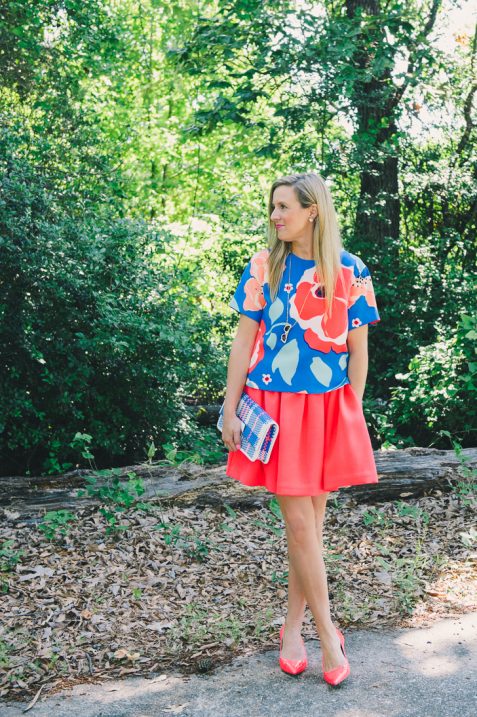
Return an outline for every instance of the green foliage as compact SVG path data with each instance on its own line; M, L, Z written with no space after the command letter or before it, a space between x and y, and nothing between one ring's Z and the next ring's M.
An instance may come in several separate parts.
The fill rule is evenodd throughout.
M0 547L0 572L5 572L12 571L19 562L21 558L25 553L25 551L21 549L18 551L14 551L12 547L15 541L11 539L3 541Z
M8 643L1 639L0 640L0 668L8 668L10 665L10 658L8 652L11 647Z
M105 469L95 471L93 475L84 477L87 484L86 490L80 489L77 493L78 498L87 495L114 506L117 511L125 511L133 505L139 496L145 492L144 483L142 479L137 477L136 472L128 472L129 481L121 481L119 477L121 473L121 469ZM98 486L98 478L106 478L106 482Z
M254 627L253 631L253 635L258 637L263 634L267 634L270 629L271 620L273 619L274 615L274 611L272 607L266 607L265 609L261 609L256 613Z
M237 529L235 524L237 516L237 512L228 504L224 502L223 506L225 510L228 515L227 519L219 524L220 529L228 532L232 532Z
M289 571L285 570L277 573L276 571L272 571L271 578L272 583L276 583L284 587L288 586L288 581Z
M243 637L246 625L234 617L223 619L222 615L203 608L199 602L195 601L186 602L183 613L179 621L171 626L166 635L166 648L177 650L179 645L185 645L195 647L210 641L218 642L227 646L239 643ZM271 618L269 609L265 623L269 625Z
M272 532L276 537L281 538L284 532L283 522L283 518L278 501L273 497L268 503L267 512L264 512L264 520L253 520L252 522L256 525ZM275 539L271 536L268 541L274 544Z
M157 462L158 465L170 465L176 467L189 462L199 464L217 463L223 460L225 452L224 446L218 433L216 427L203 427L199 435L190 438L190 445L194 447L190 450L182 449L170 442L162 444L162 449L164 453L165 457Z
M122 508L117 505L114 509L110 509L106 507L100 507L99 510L100 514L103 515L106 522L106 529L105 531L106 535L117 535L123 532L128 530L129 526L126 524L120 522L120 518L118 513L122 512Z
M405 614L410 614L418 600L422 595L426 583L425 574L429 574L430 568L435 558L429 555L426 549L425 540L429 527L430 514L418 505L413 505L400 500L393 505L400 522L410 522L414 524L409 534L413 541L413 545L409 546L409 554L402 557L394 556L386 545L377 543L381 553L390 559L385 558L381 555L376 556L376 561L390 577L394 601L399 611ZM363 520L366 525L375 524L378 534L382 530L384 534L388 534L392 523L392 516L388 516L381 510L372 507L363 514Z
M455 330L444 327L438 330L438 341L420 348L418 354L410 361L408 373L395 376L405 384L393 390L389 407L391 419L401 434L410 433L417 445L437 444L444 447L445 433L475 442L475 434L477 423L477 342L477 312L472 314L463 314ZM439 440L439 433L444 437Z
M396 503L396 511L398 516L407 517L411 518L415 520L417 524L421 525L427 525L429 522L429 514L418 506L414 505L410 505L401 500Z
M117 535L122 532L128 530L129 526L120 522L120 516L133 506L141 509L143 505L137 502L138 497L145 493L144 482L134 471L127 474L129 481L120 481L121 469L114 468L94 471L92 476L85 476L86 489L80 489L77 493L77 497L89 496L98 499L103 505L98 509L106 522L106 535ZM99 485L98 478L102 479Z
M175 549L180 550L188 557L199 562L203 562L207 557L210 551L210 540L207 538L204 540L197 535L190 537L182 532L180 526L166 521L160 521L154 528L162 533L163 540L165 545L171 546Z
M372 506L363 513L362 518L363 522L365 526L376 525L385 528L389 528L393 522L387 518L385 512L376 508L377 507Z
M433 559L423 551L422 542L419 538L416 544L413 555L409 556L395 558L392 563L377 555L376 561L381 565L381 567L392 575L392 587L394 600L399 611L407 615L411 614L426 585L425 568L428 570Z
M226 378L227 347L237 319L225 307L250 253L265 242L265 197L271 182L279 174L315 169L331 182L346 248L362 257L372 270L382 322L371 330L365 413L376 445L446 445L447 435L458 437L464 446L475 445L475 156L475 127L466 121L473 78L473 44L455 37L446 53L432 42L434 23L439 24L441 9L428 17L427 7L397 3L343 12L340 3L319 15L311 3L242 1L233 3L143 1L139 14L132 0L116 3L91 0L86 3L18 0L5 6L0 18L1 61L0 128L0 389L0 450L3 472L54 474L88 463L93 452L101 466L154 458L177 465L184 461L211 463L224 459L225 452L215 428L201 426L195 404L221 400ZM406 131L422 107L442 115L444 96L452 119L417 135ZM412 72L400 73L396 57L410 56Z
M223 350L213 329L214 316L202 305L201 268L197 265L178 266L173 252L166 252L166 242L173 240L170 234L137 221L100 218L87 213L77 220L66 215L43 186L43 178L27 166L12 160L9 173L0 176L0 191L4 199L0 225L0 258L5 275L15 277L15 281L0 284L0 359L3 367L0 430L0 449L6 470L58 473L74 466L75 452L71 437L83 432L93 436L98 462L139 459L152 435L157 443L198 436L197 426L190 421L185 399L190 395L211 390L217 394L224 384ZM205 355L216 368L207 373L198 372Z
M471 461L470 457L466 456L462 454L462 447L448 432L444 431L443 434L447 436L452 443L454 450L459 461L459 465L458 470L459 478L452 481L452 487L455 493L463 505L474 507L477 505L477 469L469 465Z
M61 536L63 537L67 535L69 531L69 524L72 522L77 520L76 516L70 511L63 509L55 511L48 511L38 525L38 530L43 533L47 540L56 540Z

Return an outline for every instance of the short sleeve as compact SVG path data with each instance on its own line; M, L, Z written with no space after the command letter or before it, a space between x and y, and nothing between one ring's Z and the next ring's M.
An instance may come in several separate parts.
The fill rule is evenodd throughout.
M250 260L243 271L241 278L229 305L233 309L251 318L260 323L262 317L263 309L266 303L263 291L263 287L257 277L253 276L252 271L252 260Z
M354 273L348 301L348 331L349 331L365 324L376 324L381 320L378 311L371 275L367 266L359 259L358 259L354 267Z

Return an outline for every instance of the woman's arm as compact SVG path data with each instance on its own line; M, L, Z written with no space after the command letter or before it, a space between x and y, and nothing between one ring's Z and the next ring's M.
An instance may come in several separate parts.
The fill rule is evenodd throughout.
M348 377L353 389L362 402L365 388L368 369L368 323L348 332L347 342L349 355L348 368Z
M258 329L260 323L241 313L236 335L232 343L228 365L226 394L224 404L222 439L229 450L234 451L239 448L241 439L241 421L235 413L242 394Z

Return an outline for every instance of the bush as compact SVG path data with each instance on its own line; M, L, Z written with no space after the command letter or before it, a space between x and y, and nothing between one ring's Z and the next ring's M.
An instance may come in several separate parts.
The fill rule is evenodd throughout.
M417 445L430 445L449 448L445 432L449 432L466 447L475 446L475 434L477 423L477 359L476 355L477 321L477 314L474 310L471 314L462 313L460 320L454 330L445 329L439 332L437 341L420 349L418 354L410 361L408 373L395 376L406 384L393 390L389 406L391 422L401 435L410 434Z
M0 285L0 354L1 376L0 446L3 476L10 472L61 472L75 465L78 455L71 443L77 431L93 435L92 449L99 466L125 463L145 457L147 441L152 438L157 446L168 440L187 442L198 430L189 419L185 399L211 390L217 394L224 386L225 361L220 342L214 334L214 315L201 305L201 268L188 261L186 268L179 267L167 245L175 240L170 234L140 221L102 216L92 210L72 217L45 186L44 179L24 161L10 161L0 178L0 259L4 278ZM205 361L212 367L209 374L203 366Z

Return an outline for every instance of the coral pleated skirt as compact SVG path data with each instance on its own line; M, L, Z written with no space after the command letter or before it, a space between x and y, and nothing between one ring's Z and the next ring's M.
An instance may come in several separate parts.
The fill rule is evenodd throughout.
M252 461L239 450L229 451L227 460L226 475L235 479L248 486L263 486L270 492L281 495L310 496L317 495L353 485L377 483L378 479L372 446L363 411L361 401L349 383L339 388L322 394L310 394L268 391L244 386L243 391L258 403L279 425L279 431L268 463Z

